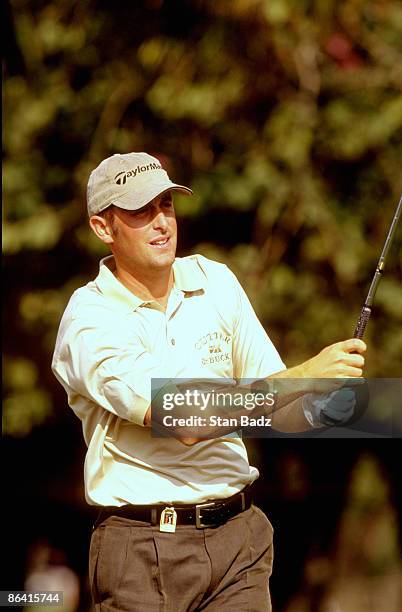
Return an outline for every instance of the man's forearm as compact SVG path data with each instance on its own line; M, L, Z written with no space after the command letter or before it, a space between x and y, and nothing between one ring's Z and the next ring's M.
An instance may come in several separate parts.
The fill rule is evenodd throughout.
M184 384L178 382L177 391L180 396L189 389L209 398L209 403L204 405L199 411L194 412L194 405L187 405L175 406L174 411L166 414L161 406L163 402L163 390L155 408L153 416L153 427L174 437L188 445L205 439L224 436L243 428L245 416L254 420L262 416L267 417L267 423L279 431L290 432L299 432L309 430L310 426L304 415L300 396L304 393L297 381L293 380L282 381L261 379L250 384L231 386L226 385L217 387L212 382L207 385L204 381L188 381ZM231 400L235 398L238 403L228 402L223 407L213 403L213 399L223 394ZM150 426L152 413L150 408L143 424ZM169 424L175 422L178 426L168 427L164 424L169 413ZM173 388L169 385L169 392ZM202 390L197 389L198 385Z
M279 406L272 413L272 428L280 432L291 433L305 432L310 430L311 426L305 416L302 404L302 396L295 399L287 401L287 403L278 402Z

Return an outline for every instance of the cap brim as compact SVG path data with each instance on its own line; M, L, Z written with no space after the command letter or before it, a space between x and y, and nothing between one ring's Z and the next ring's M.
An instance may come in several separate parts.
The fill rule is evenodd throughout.
M172 190L180 192L186 195L191 195L194 193L190 188L167 181L163 181L163 182L149 186L147 190L141 193L137 190L130 192L126 192L125 194L113 199L112 204L120 208L127 210L137 210L149 204L152 200L166 192Z

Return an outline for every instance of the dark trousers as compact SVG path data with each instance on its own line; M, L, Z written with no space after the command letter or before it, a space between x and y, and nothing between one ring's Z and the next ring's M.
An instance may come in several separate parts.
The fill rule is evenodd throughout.
M90 582L96 611L159 612L192 612L199 611L216 612L271 612L269 584L273 558L272 526L260 508L253 506L216 528L199 529L191 525L178 526L175 533L160 532L158 526L121 517L111 516L97 526L92 535L90 550Z

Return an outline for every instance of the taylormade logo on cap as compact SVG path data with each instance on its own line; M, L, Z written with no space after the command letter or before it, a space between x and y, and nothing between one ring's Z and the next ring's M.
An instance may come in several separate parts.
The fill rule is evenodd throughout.
M140 172L144 172L150 170L163 169L161 165L156 163L152 163L145 166L138 166L134 169L126 172L120 172L115 176L115 180L116 184L121 185L125 185L127 178L134 177Z
M87 190L87 203L89 216L98 214L113 204L118 207L128 210L136 210L144 206L164 192L170 190L176 190L188 195L193 193L189 188L172 182L158 159L146 153L116 154L104 160L92 172L89 178Z

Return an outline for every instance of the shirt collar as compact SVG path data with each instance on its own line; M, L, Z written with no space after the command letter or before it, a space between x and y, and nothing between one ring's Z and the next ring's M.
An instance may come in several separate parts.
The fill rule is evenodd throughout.
M114 257L112 255L104 258L100 261L99 272L95 282L102 294L109 298L129 311L135 310L148 302L135 295L118 280L113 273L115 269ZM190 257L186 258L177 258L173 264L174 276L174 287L184 292L193 292L204 288L204 278L195 258Z
M205 288L205 278L195 257L187 257L185 258L176 258L173 265L174 275L174 283L177 288L185 292L194 292Z
M114 258L112 255L101 259L99 267L99 273L95 281L95 282L102 294L111 299L116 304L120 305L130 311L135 310L140 306L146 302L131 292L115 277L114 273L115 267Z

